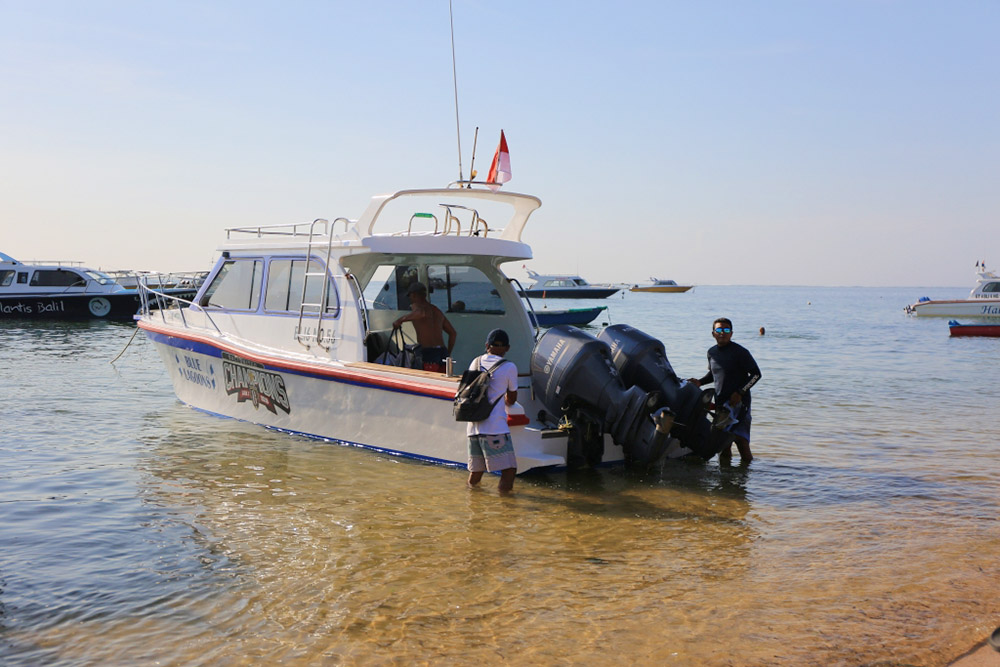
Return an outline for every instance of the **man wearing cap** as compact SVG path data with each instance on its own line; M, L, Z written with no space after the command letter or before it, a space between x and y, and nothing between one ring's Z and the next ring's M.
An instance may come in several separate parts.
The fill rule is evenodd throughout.
M467 432L469 441L468 482L469 487L475 487L480 481L485 471L500 472L501 476L498 488L501 493L509 493L513 488L517 465L504 405L513 405L517 400L517 369L514 363L503 358L510 348L508 333L501 329L495 329L489 333L486 342L486 353L474 359L468 370L493 370L487 394L489 401L494 404L491 414L484 421L468 423Z
M439 372L445 372L445 359L450 357L458 334L442 311L427 300L427 288L422 282L415 281L408 287L408 293L411 303L411 312L397 319L393 324L394 329L399 328L403 322L412 322L416 333L424 370ZM448 343L445 347L442 331L448 334Z

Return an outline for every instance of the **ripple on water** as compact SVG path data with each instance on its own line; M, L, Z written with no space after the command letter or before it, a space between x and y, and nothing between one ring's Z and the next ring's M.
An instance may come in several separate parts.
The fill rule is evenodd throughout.
M619 661L689 665L770 664L942 664L980 639L998 613L1000 484L993 470L990 409L1000 402L1000 375L993 347L955 345L930 322L901 318L884 303L913 301L905 291L701 288L689 299L615 303L615 320L634 323L665 341L674 366L683 377L704 372L708 319L729 312L740 330L767 325L767 337L743 339L764 367L764 380L754 391L754 446L757 458L749 468L677 461L658 474L639 476L615 470L522 477L512 498L499 498L492 487L467 492L462 472L276 433L193 411L176 403L156 352L139 337L112 367L133 329L104 323L44 328L0 324L5 338L0 357L14 401L5 406L0 475L0 609L3 625L0 658L14 664L285 662L322 663L524 661L561 664Z

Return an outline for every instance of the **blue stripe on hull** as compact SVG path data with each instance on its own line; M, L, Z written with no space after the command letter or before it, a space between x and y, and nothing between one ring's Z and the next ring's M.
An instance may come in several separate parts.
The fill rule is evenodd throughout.
M595 289L585 288L580 289L532 289L526 290L521 294L534 298L538 297L555 298L606 298L621 290L614 288L599 288Z
M372 445L328 437L290 429L281 428L214 412L194 405L178 399L185 406L207 415L222 419L229 419L261 427L271 431L307 438L311 440L318 440L342 446L354 447L370 451L407 459L451 467L466 469L467 464L458 462L415 454Z

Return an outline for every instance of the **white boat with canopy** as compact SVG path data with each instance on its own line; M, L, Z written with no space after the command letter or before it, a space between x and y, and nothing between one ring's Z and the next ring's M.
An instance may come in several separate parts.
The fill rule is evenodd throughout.
M487 333L498 327L508 331L511 347L507 356L519 369L519 404L508 412L519 470L633 461L645 464L693 452L709 456L723 446L710 437L701 392L677 380L658 341L621 324L606 329L601 340L572 327L556 327L541 335L532 325L518 290L499 268L504 262L529 260L533 253L521 236L529 218L542 202L532 195L492 191L464 181L445 188L409 190L374 197L359 219L318 219L310 223L228 228L220 257L192 302L150 291L149 303L167 300L172 307L143 310L137 322L158 349L180 400L198 409L286 431L445 464L466 465L466 424L453 418L452 405L461 372L483 351ZM392 323L409 310L408 286L418 280L428 287L428 300L443 311L458 333L447 373L375 362L406 355L405 342L415 342L410 323L403 324L403 344L393 334ZM646 373L640 380L629 374L641 351ZM658 385L643 388L651 369Z
M907 306L903 309L908 313L919 316L972 317L1000 318L1000 277L993 272L986 269L985 263L977 264L976 283L966 299L931 299L927 297L920 298L916 303Z

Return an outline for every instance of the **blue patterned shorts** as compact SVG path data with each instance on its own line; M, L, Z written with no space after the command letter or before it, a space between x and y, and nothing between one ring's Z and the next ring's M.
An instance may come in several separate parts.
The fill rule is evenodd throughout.
M503 470L517 467L517 463L510 434L505 432L504 434L483 434L469 436L469 448L468 471L473 472L498 472Z
M751 410L744 405L738 415L738 421L727 429L731 434L743 437L749 442L752 421Z

